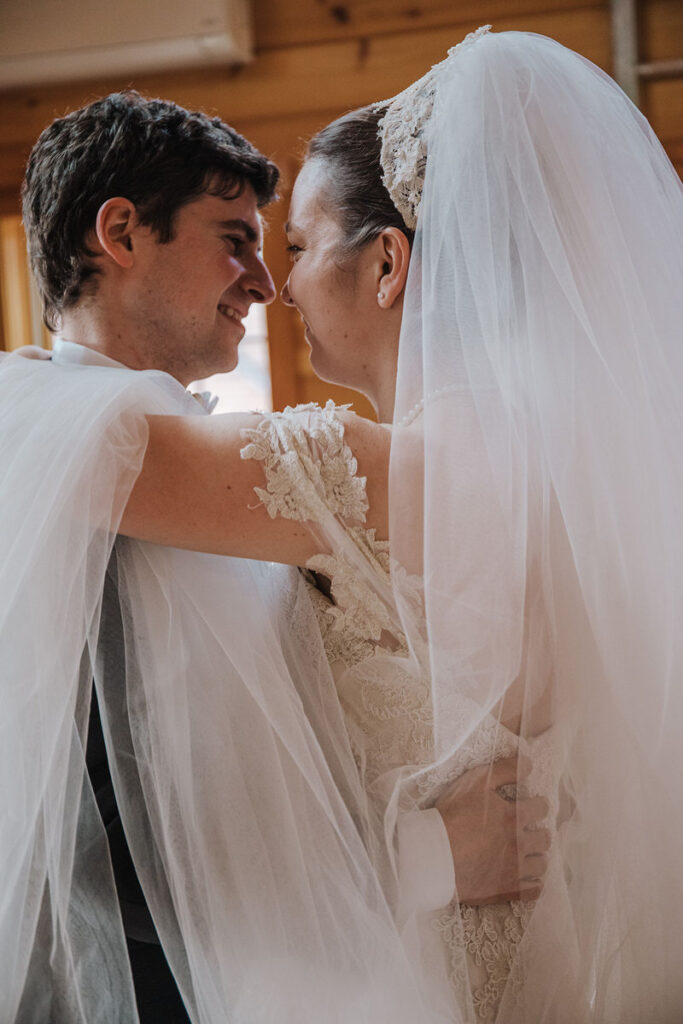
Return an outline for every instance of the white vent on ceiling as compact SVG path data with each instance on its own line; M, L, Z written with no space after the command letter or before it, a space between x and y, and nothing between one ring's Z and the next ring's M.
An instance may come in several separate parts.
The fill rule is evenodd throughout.
M0 88L115 75L127 75L201 66L232 66L246 63L252 56L250 0L79 0L0 0Z

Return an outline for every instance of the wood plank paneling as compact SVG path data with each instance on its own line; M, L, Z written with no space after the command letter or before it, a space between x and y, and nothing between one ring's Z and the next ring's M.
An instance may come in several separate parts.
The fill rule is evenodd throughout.
M14 182L11 187L0 189L0 217L14 215L21 212L21 206L18 182Z
M641 86L641 104L653 128L665 146L669 143L683 140L683 77L646 82Z
M22 180L26 164L32 145L32 141L26 141L14 144L6 144L0 145L0 191L17 186Z
M446 50L479 23L471 18L446 28L428 29L397 35L376 36L368 40L351 40L266 51L252 64L230 75L220 71L188 72L182 75L140 76L131 81L112 77L82 85L66 84L49 88L20 89L4 94L0 110L0 137L5 145L16 147L33 140L50 120L94 98L130 84L148 94L167 96L188 107L215 111L233 123L335 109L347 109L395 94L445 56ZM585 9L578 18L576 10L553 11L525 16L506 16L496 22L499 30L523 29L549 35L609 70L610 63L609 20L605 5Z
M394 34L412 34L427 28L449 27L459 23L474 22L474 27L489 22L494 23L494 28L500 28L499 21L573 9L582 12L586 9L604 7L603 0L520 0L479 0L475 3L449 0L298 0L286 4L280 0L258 0L254 5L256 50L297 46L301 44Z
M679 0L644 0L639 6L639 36L640 50L639 57L641 61L673 60L683 58L683 2Z
M17 216L3 218L0 222L0 304L3 320L2 330L3 348L10 350L32 342L31 311L31 303L25 258L26 242L21 219Z
M300 391L297 369L297 352L303 343L299 318L292 315L294 311L284 306L278 298L266 310L271 373L271 384L274 409L297 402ZM271 146L268 151L281 168L280 200L266 211L264 217L267 227L264 233L264 255L279 293L286 280L289 272L289 258L286 251L284 229L291 190L297 172L298 162L286 152L284 145L280 143L275 149ZM264 140L275 142L274 137L265 129ZM299 129L306 132L308 127L299 125ZM254 137L255 144L259 147L259 141ZM250 139L249 131L244 132Z
M679 0L641 0L638 10L639 18L639 61L644 62L670 61L683 59L683 3ZM674 78L641 82L640 106L663 143L679 174L683 175L683 76Z

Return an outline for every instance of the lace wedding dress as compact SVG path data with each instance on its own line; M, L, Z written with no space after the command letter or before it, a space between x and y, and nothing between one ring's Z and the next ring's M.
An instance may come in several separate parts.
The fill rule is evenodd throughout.
M344 440L343 426L332 401L324 409L311 404L266 416L256 429L243 432L248 442L241 457L262 461L267 484L255 491L269 514L320 525L331 512L377 578L374 587L341 550L310 559L305 572L350 735L369 793L377 781L402 768L434 765L433 730L430 681L410 671L406 639L399 625L397 610L379 595L389 591L391 566L389 544L363 525L368 507L364 478L357 476L357 462ZM423 915L419 924L423 961L440 960L451 980L458 1004L473 1022L495 1021L504 995L506 1007L514 999L516 954L534 905L517 901L479 907L461 905L455 900L440 910ZM551 730L526 743L490 716L449 761L418 775L411 795L420 809L431 807L444 787L468 770L514 754L521 747L533 754L529 790L549 797L551 821L557 818ZM468 711L464 698L454 693L449 711L454 722ZM414 579L415 599L419 602L420 580Z

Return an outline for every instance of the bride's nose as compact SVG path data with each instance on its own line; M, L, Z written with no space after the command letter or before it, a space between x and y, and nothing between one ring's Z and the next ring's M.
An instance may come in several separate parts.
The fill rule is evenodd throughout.
M294 306L295 304L290 294L288 285L289 283L289 279L287 279L280 292L280 298L283 303L288 306Z

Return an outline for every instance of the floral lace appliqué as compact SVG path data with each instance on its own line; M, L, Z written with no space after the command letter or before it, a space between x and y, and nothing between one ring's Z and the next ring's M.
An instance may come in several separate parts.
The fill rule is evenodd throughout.
M463 41L450 49L446 58L431 68L427 74L389 101L385 115L379 123L379 133L382 144L380 157L384 184L407 227L415 229L424 186L428 149L429 126L439 83L457 55L490 31L491 25L486 25L469 34Z
M478 1019L485 1022L494 1022L504 992L510 984L516 953L533 909L533 905L517 902L480 907L460 906L460 917L452 906L434 915L432 925L447 946L454 983L462 983L462 956L463 944L468 958L468 971L474 1008Z
M329 513L351 520L364 521L368 506L365 488L366 479L357 476L357 463L349 446L345 444L343 423L336 414L337 408L330 400L323 409L312 403L267 415L255 429L246 429L241 433L249 443L241 451L241 458L263 460L267 487L254 489L271 518L277 517L322 523Z

